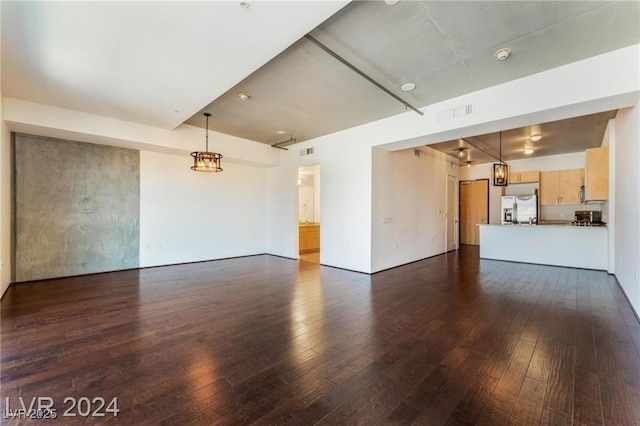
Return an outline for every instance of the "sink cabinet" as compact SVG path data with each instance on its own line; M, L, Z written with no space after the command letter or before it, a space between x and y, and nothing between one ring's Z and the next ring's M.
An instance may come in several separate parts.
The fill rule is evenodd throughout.
M299 225L299 253L305 253L310 252L319 251L320 247L320 226L314 224L310 225Z

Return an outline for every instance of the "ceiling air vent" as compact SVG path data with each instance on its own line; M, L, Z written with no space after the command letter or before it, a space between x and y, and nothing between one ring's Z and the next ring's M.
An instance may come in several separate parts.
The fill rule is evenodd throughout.
M414 149L414 156L419 158L423 158L424 156L424 152L418 149Z
M443 110L438 113L437 118L438 122L442 122L467 116L473 115L474 111L473 104L462 105L451 109Z

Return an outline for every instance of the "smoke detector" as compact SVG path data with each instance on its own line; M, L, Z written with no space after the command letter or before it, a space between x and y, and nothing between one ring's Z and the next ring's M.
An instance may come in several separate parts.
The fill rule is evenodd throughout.
M511 50L512 49L508 48L504 47L506 48L502 48L495 52L495 54L496 58L500 60L504 60L508 58L510 56Z
M239 98L244 101L248 100L251 96L249 93L243 92L239 92L241 93L238 93Z

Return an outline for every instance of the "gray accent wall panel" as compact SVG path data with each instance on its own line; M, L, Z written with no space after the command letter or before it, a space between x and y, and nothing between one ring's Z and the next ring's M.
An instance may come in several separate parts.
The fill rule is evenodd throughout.
M138 151L113 147L20 134L15 134L15 278L17 282L135 268L139 266L140 161Z

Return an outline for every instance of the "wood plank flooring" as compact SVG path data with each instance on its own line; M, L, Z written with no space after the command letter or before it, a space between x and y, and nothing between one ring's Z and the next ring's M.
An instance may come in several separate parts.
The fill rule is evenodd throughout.
M9 397L10 408L18 408L18 398L53 397L59 417L67 407L64 397L118 399L119 416L63 418L69 423L174 424L370 424L465 425L469 424L640 425L640 325L612 276L596 271L480 260L474 246L370 276L268 255L45 281L12 286L1 302L1 407ZM1 420L13 424L32 424L32 420Z

